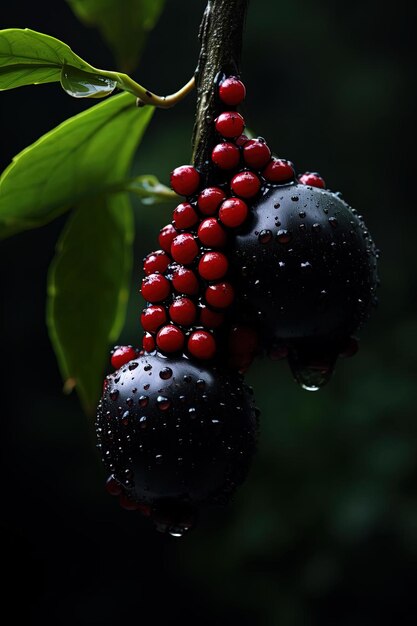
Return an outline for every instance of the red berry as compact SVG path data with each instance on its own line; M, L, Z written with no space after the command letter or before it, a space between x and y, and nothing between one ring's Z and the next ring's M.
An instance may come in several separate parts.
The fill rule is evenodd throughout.
M197 201L199 209L203 214L208 215L214 215L222 201L226 199L226 195L220 188L216 187L206 187L200 194Z
M284 183L294 179L295 175L294 169L292 164L288 160L280 159L273 158L266 167L263 171L263 175L268 182L275 183Z
M123 489L120 483L115 479L113 475L112 475L107 479L105 487L108 494L112 496L119 496L123 493Z
M171 174L170 181L172 189L177 193L181 195L188 196L194 194L198 189L200 182L200 175L194 167L190 165L186 165L175 168Z
M307 172L299 177L299 182L302 184L320 188L325 188L326 186L324 179L316 172L313 173Z
M253 139L246 142L243 149L243 155L245 162L248 166L258 170L262 168L270 161L271 157L271 152L269 148L266 143L262 140L258 139Z
M161 229L158 238L159 244L164 251L168 253L170 252L171 245L173 240L178 234L176 230L173 225L169 224Z
M160 326L167 322L167 317L165 308L159 305L154 305L148 307L144 309L141 315L141 324L144 330L150 332L156 332Z
M184 344L184 335L182 331L176 326L172 325L166 325L160 329L157 335L156 341L158 346L162 351L170 353L175 352L181 350Z
M203 255L199 262L198 269L200 276L206 280L218 280L224 277L228 269L228 261L226 256L220 252L209 251Z
M231 184L231 188L234 193L238 196L245 198L251 198L257 195L260 190L261 186L261 182L258 176L254 173L250 171L244 171L235 175L232 179Z
M206 331L198 330L191 334L188 340L188 350L192 356L204 360L210 359L214 357L216 350L216 343L213 337L210 333Z
M200 311L200 321L201 325L205 327L214 329L219 327L223 324L224 320L224 314L218 311L214 311L207 306L203 305Z
M232 138L237 137L242 134L245 124L243 117L239 113L231 111L233 112L226 112L222 113L216 118L215 123L215 127L217 132L224 137L228 138Z
M144 299L151 303L158 302L162 301L166 299L170 292L170 283L163 275L159 274L151 274L142 281L142 285L141 292Z
M173 213L173 217L174 225L176 229L186 229L191 227L195 225L198 221L198 216L195 210L191 204L187 203L182 203L177 206Z
M231 329L229 337L229 351L233 354L255 354L258 348L258 335L254 329L244 326L236 326Z
M175 300L171 305L169 309L170 318L174 322L183 326L190 326L195 321L197 313L197 309L193 301L188 298L181 297Z
M213 162L221 169L227 170L234 169L238 166L240 159L240 152L238 147L234 144L230 142L224 142L216 145L213 150L211 157Z
M238 198L229 198L222 203L219 212L219 219L224 225L231 228L235 228L241 225L246 219L248 215L248 206L244 201Z
M131 346L118 346L113 352L111 358L111 365L116 369L118 369L133 359L137 357L137 351Z
M236 138L235 142L238 147L243 147L249 139L245 134L243 134Z
M226 104L230 106L235 106L241 103L244 99L246 95L246 89L243 83L235 76L231 76L224 80L221 84L219 88L219 96L222 101Z
M154 337L150 334L149 333L145 333L142 344L143 348L146 352L151 352L155 350L155 341Z
M198 232L198 236L202 244L206 246L213 247L223 247L226 243L226 234L222 227L216 219L212 217L213 218L208 218L202 221L199 227Z
M194 295L198 293L199 287L199 283L197 278L193 271L184 267L180 266L174 270L172 278L172 282L175 289L178 293L182 293L188 295Z
M229 307L232 303L234 299L234 290L231 284L227 282L222 282L210 286L206 289L205 293L205 297L208 304L216 308L220 308L220 309Z
M151 253L145 258L144 263L144 270L147 275L157 272L161 273L165 272L168 266L171 261L170 257L162 250L158 250Z
M195 239L192 234L188 233L184 233L177 236L173 241L171 245L171 254L174 260L178 262L186 265L191 263L199 253L199 248L197 243Z

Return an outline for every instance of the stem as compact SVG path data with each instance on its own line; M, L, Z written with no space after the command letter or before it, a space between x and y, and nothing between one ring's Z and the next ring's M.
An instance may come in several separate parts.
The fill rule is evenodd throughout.
M200 171L207 185L213 176L210 155L215 142L215 133L213 121L220 111L217 95L218 80L221 74L232 75L239 74L243 30L248 0L209 0L207 5L200 28L199 36L201 43L201 49L196 74L196 81L198 94L195 123L193 137L193 150L192 159L194 164Z

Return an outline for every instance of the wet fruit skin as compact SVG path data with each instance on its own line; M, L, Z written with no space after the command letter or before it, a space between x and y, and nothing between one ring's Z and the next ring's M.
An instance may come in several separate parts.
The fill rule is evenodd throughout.
M144 354L107 377L108 384L98 407L96 429L104 463L107 469L123 487L133 501L157 506L161 500L183 502L193 506L225 500L245 478L254 450L258 425L252 396L240 376L215 365L206 366L180 356L167 358L157 353Z
M273 341L307 342L318 343L341 342L364 323L369 315L375 295L377 278L375 248L362 220L339 196L325 190L300 184L290 184L271 188L252 206L252 215L236 237L230 261L239 277L236 292L239 296L241 305L240 310L246 312L248 319L257 319L264 345Z

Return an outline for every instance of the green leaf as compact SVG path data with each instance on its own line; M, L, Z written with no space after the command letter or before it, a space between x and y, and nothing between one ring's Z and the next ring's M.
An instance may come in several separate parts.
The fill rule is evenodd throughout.
M152 30L162 11L165 1L166 0L67 0L72 9L79 19L89 26L95 26L100 30L103 37L113 51L119 67L126 72L133 71L136 67L145 42L147 33Z
M86 413L93 414L101 391L104 367L108 356L108 344L116 340L123 325L128 297L132 260L132 245L134 228L132 211L127 194L116 194L111 196L94 198L78 205L69 220L58 243L55 258L51 266L48 279L47 322L50 336L67 389L76 388Z
M70 96L78 98L102 98L111 94L117 86L117 82L107 77L94 74L66 65L62 68L61 75L61 86Z
M111 191L115 187L124 188L124 181L134 153L150 121L154 110L151 106L139 109L135 106L135 99L129 93L113 97L68 120L42 137L15 157L0 179L0 239L24 230L42 226L86 198Z
M130 181L126 184L125 189L138 196L143 204L147 205L151 205L159 203L176 201L180 200L179 196L168 187L160 183L154 175L142 175Z
M68 45L53 37L28 29L6 29L0 31L0 90L11 89L25 85L53 82L60 81L63 66L69 66L79 70L95 74L97 70L74 53Z

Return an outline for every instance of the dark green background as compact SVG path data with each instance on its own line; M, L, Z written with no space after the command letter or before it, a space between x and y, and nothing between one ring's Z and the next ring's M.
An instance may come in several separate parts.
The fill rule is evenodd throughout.
M252 0L248 18L242 69L249 94L243 111L251 128L266 138L278 156L292 159L299 170L319 170L332 190L343 190L345 198L362 213L382 253L380 307L363 333L359 356L340 363L331 384L316 395L302 391L293 383L285 363L258 362L249 373L262 413L260 448L249 478L228 509L205 516L199 528L182 541L157 534L136 514L123 511L103 492L104 474L94 448L93 429L79 409L78 399L61 395L61 381L45 329L44 310L46 273L63 218L44 228L2 242L0 259L2 314L1 444L2 464L1 567L6 579L1 611L12 610L13 622L23 617L27 624L98 625L153 623L282 626L338 626L411 625L417 622L417 493L416 352L417 346L415 237L417 232L414 181L412 26L414 18L407 2L399 0L393 6L370 0L360 2ZM136 78L157 93L171 93L192 75L198 54L196 34L205 1L168 0L166 11L151 37ZM17 152L64 119L91 104L69 99L56 85L25 88L0 94L1 127L0 160L3 168ZM112 68L112 59L97 33L81 27L62 0L1 6L0 27L28 27L58 36L94 65ZM189 160L194 96L172 111L157 111L137 158L135 173L156 173L165 183L172 168ZM170 208L138 206L136 248L131 303L122 341L136 343L138 335L140 261L155 240L157 228L169 220Z

